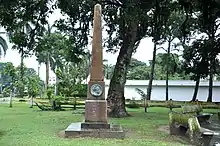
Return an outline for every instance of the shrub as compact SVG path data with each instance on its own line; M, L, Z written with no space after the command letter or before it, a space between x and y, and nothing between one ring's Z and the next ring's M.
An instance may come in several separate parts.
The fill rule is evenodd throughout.
M77 94L73 94L73 96L82 97L86 97L87 95L87 84L76 84L75 86L74 84L73 91L77 91Z
M46 91L47 98L50 100L52 98L53 92L54 90L52 88L48 88Z
M10 89L11 88L8 87L4 88L2 93L4 97L9 97L10 95Z
M19 102L26 102L26 100L24 99L19 99Z
M141 106L138 104L134 101L133 101L126 105L128 108L139 108Z
M130 99L125 99L126 102L130 102L132 100Z

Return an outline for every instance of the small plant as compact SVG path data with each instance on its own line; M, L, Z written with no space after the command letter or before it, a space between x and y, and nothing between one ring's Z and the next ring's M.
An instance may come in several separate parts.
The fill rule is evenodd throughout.
M141 98L144 100L144 104L145 112L147 112L148 102L147 95L143 92L145 91L140 90L142 89L136 88L135 89L140 96L141 94Z
M26 100L24 99L19 99L19 102L26 102Z
M46 91L47 98L50 100L52 98L53 94L53 89L52 88L48 88Z
M130 108L139 108L141 106L139 104L134 101L131 101L128 105L127 103L127 107Z
M10 89L11 88L8 87L4 88L4 89L2 93L4 97L9 97L10 95Z

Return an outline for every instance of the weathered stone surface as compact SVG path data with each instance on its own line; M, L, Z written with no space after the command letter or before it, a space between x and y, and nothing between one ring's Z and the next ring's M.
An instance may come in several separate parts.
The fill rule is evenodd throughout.
M110 124L101 122L84 122L86 123L81 123L81 128L88 129L110 129Z
M96 4L94 10L93 30L92 50L92 58L90 74L90 81L103 81L104 79L103 61L102 43L102 28L101 11L101 6L100 4Z
M85 105L85 122L100 122L107 123L107 104L106 100L86 100Z
M125 138L125 133L120 125L111 125L109 129L87 129L81 128L81 123L70 123L72 124L68 126L65 131L65 137L87 137L104 138Z

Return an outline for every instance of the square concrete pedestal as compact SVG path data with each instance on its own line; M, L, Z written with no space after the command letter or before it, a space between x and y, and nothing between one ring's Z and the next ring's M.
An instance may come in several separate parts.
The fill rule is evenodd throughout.
M65 136L66 138L73 137L85 137L102 138L116 138L123 139L125 137L125 133L120 125L113 125L112 123L108 129L94 128L82 128L82 123L71 123L65 130Z

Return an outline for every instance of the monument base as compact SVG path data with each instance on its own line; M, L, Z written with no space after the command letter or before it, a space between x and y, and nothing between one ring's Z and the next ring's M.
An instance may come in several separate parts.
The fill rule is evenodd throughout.
M65 130L65 136L66 138L77 137L85 137L102 138L117 138L121 139L125 138L125 133L120 125L117 125L109 124L110 127L108 128L104 127L103 129L101 128L93 128L96 126L94 124L92 128L86 128L87 124L83 123L71 123ZM84 124L85 128L81 128L83 127ZM100 124L97 125L100 126ZM88 126L90 127L90 125Z
M98 122L84 122L86 123L81 123L81 128L88 129L110 129L110 124L106 123Z
M107 125L107 101L105 100L86 100L85 103L85 123L89 122L102 123L106 123Z

